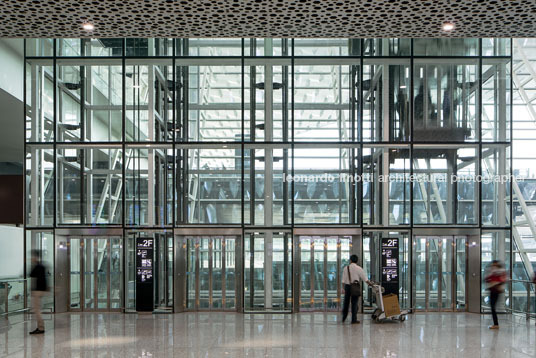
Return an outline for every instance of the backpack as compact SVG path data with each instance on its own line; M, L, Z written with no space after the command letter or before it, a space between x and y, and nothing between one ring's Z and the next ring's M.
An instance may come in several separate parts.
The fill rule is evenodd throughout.
M349 280L351 282L350 287L350 295L353 297L360 296L361 294L361 289L360 284L358 280L352 281L350 271L349 265L348 264L347 268Z

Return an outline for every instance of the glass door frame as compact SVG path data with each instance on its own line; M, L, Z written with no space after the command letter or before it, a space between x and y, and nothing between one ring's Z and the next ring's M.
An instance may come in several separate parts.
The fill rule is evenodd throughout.
M197 311L231 311L242 312L243 308L242 300L243 294L243 243L242 229L237 227L186 227L182 228L174 229L174 312ZM188 262L188 244L187 240L192 237L217 237L221 238L230 237L235 237L235 308L231 309L225 309L223 300L225 296L226 287L223 286L225 280L222 280L222 306L220 309L211 308L210 297L209 298L209 309L199 309L199 305L196 301L194 309L189 309L188 306L187 268ZM212 267L209 278L209 295L211 295L212 287ZM196 292L200 292L198 283L199 279L197 267L196 268ZM196 267L199 262L199 250L197 249L197 254ZM225 269L222 266L222 277L225 273ZM225 265L225 258L222 258L222 265ZM209 261L212 266L212 257L209 257Z
M470 272L469 251L470 247L469 242L472 242L480 237L480 230L475 228L416 228L412 230L411 251L411 296L412 310L419 312L464 312L469 311L469 302L474 294L470 285ZM417 238L441 238L450 237L454 243L451 247L453 256L451 265L452 269L451 282L451 308L442 308L442 296L441 283L438 287L438 303L437 308L430 309L429 298L429 289L430 285L429 278L429 265L430 267L429 252L430 250L427 244L426 251L425 298L425 308L416 309L416 277L417 273L416 258L416 246ZM461 237L465 237L465 307L460 309L456 308L458 279L457 271L458 241ZM439 263L438 273L442 275L442 254L443 248L438 249Z
M351 237L350 250L350 254L354 254L358 255L358 264L362 265L363 256L361 255L363 246L362 241L362 229L357 227L345 227L341 228L329 227L298 227L293 229L293 243L294 255L292 264L293 270L293 312L307 311L328 312L336 311L327 309L327 301L322 309L316 309L313 307L310 309L301 309L301 303L301 246L300 237L324 237L326 240L330 237ZM338 271L337 278L337 296L341 302L339 302L337 310L342 309L342 273ZM340 247L340 241L338 238L337 249L337 265L341 268L343 259ZM326 259L327 251L328 250L324 249L324 273L327 273ZM314 290L313 279L311 279L311 298L313 298ZM327 285L324 283L324 299L327 300ZM360 305L360 313L363 308L362 301L363 297L361 294ZM311 263L315 258L311 257ZM326 282L326 275L323 280ZM311 250L311 256L314 250Z

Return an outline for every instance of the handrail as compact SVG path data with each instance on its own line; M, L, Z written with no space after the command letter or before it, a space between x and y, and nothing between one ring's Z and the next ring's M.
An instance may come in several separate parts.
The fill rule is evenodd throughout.
M21 278L19 279L0 279L0 283L9 282L18 282L27 281L31 278Z
M518 313L525 314L527 321L531 318L536 318L536 312L533 312L531 305L531 285L535 285L533 288L536 291L536 282L525 280L512 279L508 282L513 283L522 283L525 287L526 293L526 297L525 310L521 310L515 309L512 295L512 308L507 308L507 311L514 313ZM510 292L513 293L512 287L510 287Z
M536 282L525 280L512 279L509 281L514 282L520 282L534 284L536 285Z

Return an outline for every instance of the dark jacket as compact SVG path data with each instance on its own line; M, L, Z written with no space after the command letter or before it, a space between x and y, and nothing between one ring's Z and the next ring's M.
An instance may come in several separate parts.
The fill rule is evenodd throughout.
M30 274L30 276L33 280L32 281L32 291L47 291L48 289L45 268L41 263L37 263L33 268Z

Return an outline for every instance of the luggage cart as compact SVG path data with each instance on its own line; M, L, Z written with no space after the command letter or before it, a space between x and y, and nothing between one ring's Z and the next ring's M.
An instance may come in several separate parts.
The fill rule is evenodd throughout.
M384 309L383 298L383 294L385 290L380 284L380 283L372 281L372 290L375 295L376 299L376 304L377 308L372 315L372 319L379 323L387 321L405 321L408 310L400 311L399 315L386 316Z

